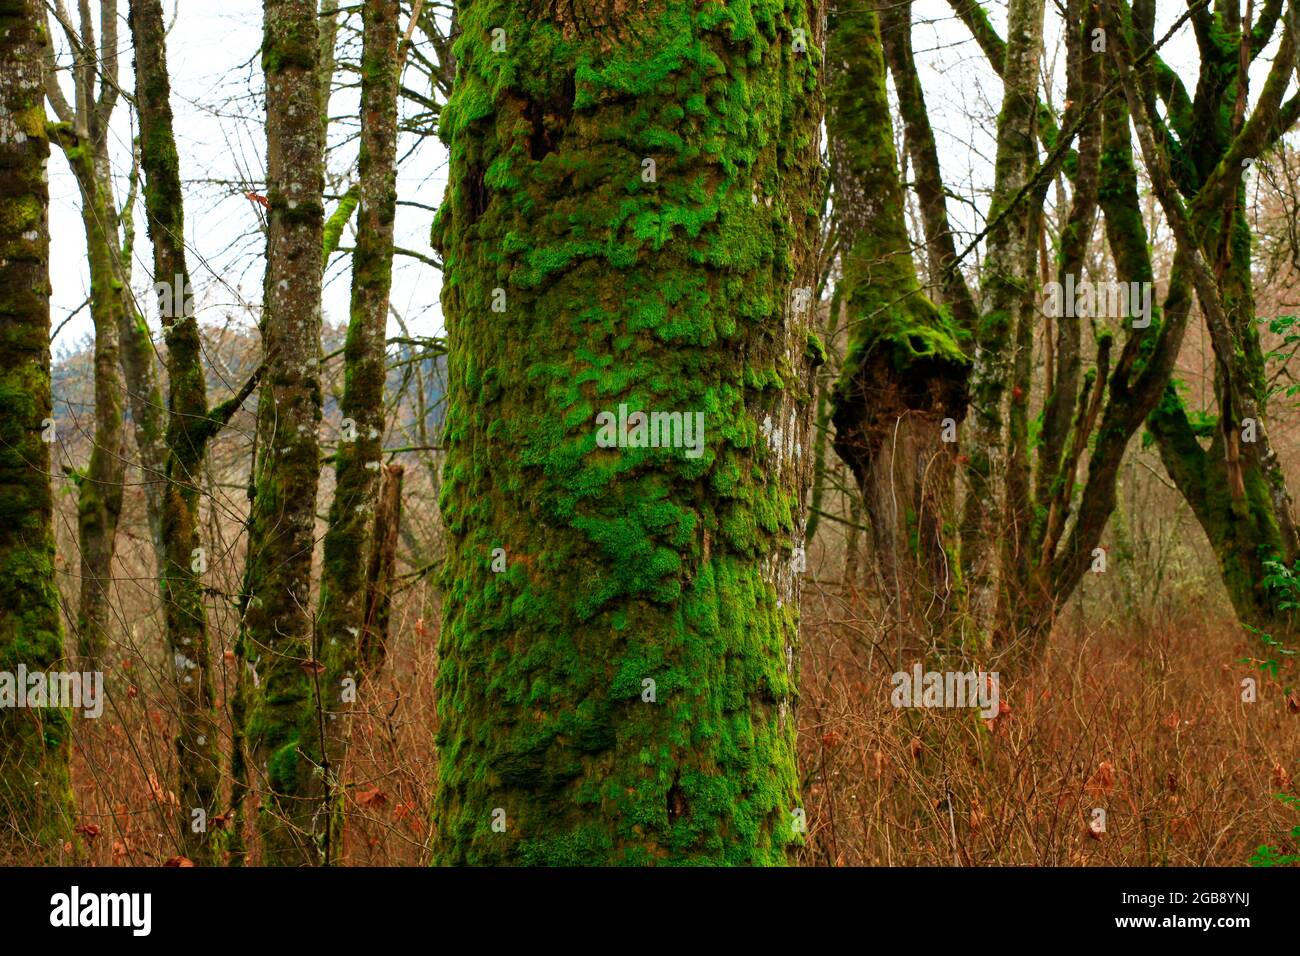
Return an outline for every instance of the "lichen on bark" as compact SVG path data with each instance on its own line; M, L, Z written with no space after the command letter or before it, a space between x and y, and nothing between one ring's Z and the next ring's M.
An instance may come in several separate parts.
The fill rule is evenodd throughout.
M129 14L135 58L136 100L140 126L140 152L147 231L152 244L155 289L166 348L167 389L160 525L163 545L159 571L165 635L177 702L177 792L182 805L177 835L187 858L200 865L220 862L224 833L213 824L195 831L192 812L202 810L209 821L219 814L221 764L213 689L211 650L204 603L199 525L200 478L206 445L216 426L209 417L200 338L184 244L184 204L170 102L164 17L161 0L131 0Z
M322 668L315 648L311 604L312 563L320 455L317 431L321 417L320 352L323 227L323 155L317 7L311 0L265 0L262 63L266 80L269 211L262 330L264 359L258 409L257 444L239 654L256 677L242 681L243 734L251 786L262 792L258 823L266 865L298 865L318 862L320 849L315 840L324 784L321 750L311 744L311 724L320 721L317 684Z

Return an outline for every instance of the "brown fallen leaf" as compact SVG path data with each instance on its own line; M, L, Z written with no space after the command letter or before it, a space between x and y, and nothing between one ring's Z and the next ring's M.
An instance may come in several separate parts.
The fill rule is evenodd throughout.
M1116 777L1114 765L1108 761L1101 761L1096 769L1089 778L1085 785L1085 791L1091 795L1108 795L1114 791Z
M1272 769L1272 785L1279 790L1288 791L1292 789L1292 779L1290 774L1281 763L1274 762Z

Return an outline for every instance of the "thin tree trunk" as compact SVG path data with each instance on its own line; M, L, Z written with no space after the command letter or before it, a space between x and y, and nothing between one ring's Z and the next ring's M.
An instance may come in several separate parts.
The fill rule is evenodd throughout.
M1047 337L1051 362L1041 421L1037 472L1031 499L1028 484L1020 486L1020 501L1008 501L997 628L1005 641L1024 639L1032 650L1043 645L1058 603L1048 574L1075 490L1078 455L1070 446L1076 412L1079 405L1082 373L1082 319L1071 309L1058 316L1048 315ZM1078 153L1073 166L1074 195L1061 231L1056 278L1065 287L1085 282L1084 268L1098 211L1102 130L1100 110L1092 110L1081 118ZM1100 55L1088 48L1098 17L1086 0L1070 0L1066 13L1067 98L1071 104L1093 102L1100 87ZM1014 391L1028 395L1032 385L1034 312L1020 314ZM1023 476L1029 459L1027 401L1014 403L1013 455ZM1084 397L1100 398L1103 387L1090 378ZM1092 425L1086 413L1078 418L1080 425ZM1057 340L1051 342L1054 321ZM1040 243L1045 244L1040 221Z
M366 577L364 623L359 658L363 667L372 670L377 668L385 656L402 511L402 493L404 466L392 463L384 468L371 536Z
M166 562L166 550L162 541L162 512L166 499L166 414L148 322L140 313L131 289L131 262L135 253L134 209L135 205L135 179L130 195L118 216L122 227L122 252L117 257L118 273L122 286L122 323L118 331L122 353L122 372L126 379L126 397L130 404L136 451L140 454L140 477L144 486L144 508L149 525L149 538L153 543L153 560L161 588L162 568Z
M1044 0L1011 0L1009 7L1002 107L998 118L994 187L989 212L990 226L987 255L981 277L981 313L971 385L972 425L962 446L969 461L965 474L968 482L962 515L961 558L963 577L974 622L981 631L992 626L996 603L997 526L1006 500L1019 507L1028 481L1023 459L1009 469L1004 406L1010 400L1019 406L1016 414L1022 417L1029 395L1011 393L1017 343L1013 339L1017 328L1033 314L1037 250L1037 211L1024 198L1012 205L1037 168L1037 95L1043 31ZM999 494L1000 485L1006 488L1007 498Z
M123 303L115 262L119 242L116 213L107 176L107 144L79 140L68 154L81 188L83 222L87 246L91 285L90 310L94 328L94 429L89 464L75 476L78 489L78 536L80 552L80 599L78 615L78 651L84 661L102 662L108 649L111 608L112 563L114 558L117 526L122 506L125 467L122 404L123 387L118 335L124 320Z
M320 349L323 230L323 165L319 34L316 5L312 0L265 0L262 62L265 73L269 216L262 329L265 369L260 391L255 489L249 523L244 615L239 648L256 676L244 685L250 696L245 715L250 778L262 792L258 824L266 865L296 865L320 862L325 758L317 745L325 715L315 704L324 667L315 655L311 599L312 564L320 456L317 432L321 416Z
M49 154L43 98L44 12L36 0L0 0L0 669L14 675L20 665L34 672L60 667L64 657L58 591L56 586L49 443L54 437L50 363L48 190L46 170ZM57 862L71 833L73 810L69 768L71 726L68 712L59 708L0 708L0 861L11 863Z
M87 662L102 662L109 642L112 578L117 526L122 506L125 460L120 332L126 320L126 303L119 259L121 241L108 152L108 127L117 97L115 5L109 0L101 5L104 44L98 59L90 3L79 3L79 25L74 35L71 22L62 23L74 48L73 76L75 107L67 104L53 75L46 77L47 93L60 121L49 130L62 149L78 184L91 287L90 312L94 328L93 367L93 431L88 465L72 474L78 493L79 595L77 630L79 656ZM83 421L81 432L91 431Z
M121 357L141 473L151 540L153 544L156 570L160 584L166 559L163 530L164 524L166 448L165 439L166 417L165 401L159 381L154 345L147 321L140 313L130 285L135 238L133 217L137 169L133 169L132 191L119 214L123 245L117 259L117 269L124 302L119 330Z
M341 408L345 430L335 456L335 491L325 538L318 627L319 657L326 666L319 706L326 713L324 750L328 766L326 859L331 860L342 851L344 799L341 776L350 733L350 715L357 687L372 662L362 661L361 647L383 648L387 631L370 633L375 623L367 619L367 571L376 544L371 537L382 457L386 368L386 333L393 252L393 227L396 204L396 125L397 121L399 9L398 0L367 0L362 10L363 32L361 109L362 121L359 162L359 214L354 255L350 322L344 349L345 377Z
M206 823L220 812L220 757L212 683L212 660L203 599L202 574L208 560L199 535L200 470L207 441L235 408L225 406L209 414L200 340L184 246L184 206L171 109L162 0L130 0L130 18L133 41L147 228L153 249L154 277L167 353L168 386L162 524L164 556L160 572L165 631L178 705L178 792L181 802L180 837L184 855L197 864L219 863L219 831Z

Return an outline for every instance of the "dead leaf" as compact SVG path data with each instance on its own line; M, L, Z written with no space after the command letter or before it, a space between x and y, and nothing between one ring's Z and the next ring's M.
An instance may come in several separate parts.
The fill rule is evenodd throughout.
M1280 790L1286 791L1290 791L1292 787L1292 779L1290 774L1282 764L1274 762L1272 769L1272 782L1274 787Z
M1108 761L1101 761L1096 769L1089 778L1085 785L1085 792L1091 795L1108 795L1114 791L1116 777L1114 765Z
M152 772L148 774L148 785L150 798L153 802L165 805L175 806L179 806L179 802L175 795L172 791L165 789L160 783L155 775Z
M74 827L74 832L81 835L86 839L88 843L92 843L100 835L101 829L97 824L89 823L87 824L81 824Z

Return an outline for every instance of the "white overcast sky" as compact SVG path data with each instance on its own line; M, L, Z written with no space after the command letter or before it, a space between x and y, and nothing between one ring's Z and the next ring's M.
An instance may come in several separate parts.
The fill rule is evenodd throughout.
M222 322L232 315L249 320L261 297L263 239L258 230L258 208L233 183L260 182L264 176L264 140L258 52L261 36L261 12L258 0L179 0L168 45L173 110L186 198L186 235L200 321ZM914 44L947 185L982 204L992 165L994 124L1001 86L964 27L953 18L945 0L916 0ZM89 283L76 184L56 147L50 165L53 300L52 325L57 326L86 299ZM393 303L416 334L440 334L442 329L437 270L401 256L395 265ZM433 207L441 202L446 183L446 154L440 142L431 137L399 144L399 197ZM119 203L125 195L133 129L129 108L121 102L115 112L111 140ZM327 322L346 322L349 279L347 257L336 256L326 275L324 312ZM431 212L403 206L398 210L397 245L427 254ZM1192 84L1197 60L1189 25L1164 50L1165 59ZM143 230L143 208L138 208L133 286L142 294L151 287L151 250ZM60 333L53 346L57 355L86 342L92 326L84 308ZM1054 69L1054 104L1059 107L1063 51L1051 52L1061 21L1050 3L1047 18L1049 50L1044 69ZM133 88L129 29L124 21L119 27L122 87ZM354 93L337 92L331 103L331 116L356 115ZM1184 11L1185 5L1164 0L1158 20L1157 37ZM330 170L336 177L348 174L356 149L346 147L331 158ZM1001 33L1005 20L1005 2L986 4ZM1266 53L1255 63L1256 91L1270 60ZM408 69L406 82L416 84L423 79ZM331 138L346 137L352 131L340 129ZM342 242L352 245L350 230Z

